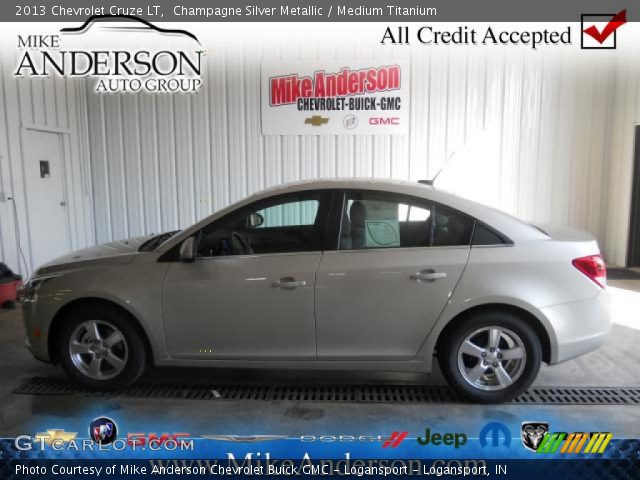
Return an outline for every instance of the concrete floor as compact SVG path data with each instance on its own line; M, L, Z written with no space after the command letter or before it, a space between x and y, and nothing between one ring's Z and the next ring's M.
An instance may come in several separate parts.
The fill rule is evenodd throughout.
M91 418L102 415L126 419L130 427L161 423L197 434L282 434L291 435L314 434L387 434L392 430L422 431L426 423L435 428L476 432L489 421L498 420L509 424L534 419L553 422L573 431L612 431L617 438L637 438L640 421L640 406L562 406L441 404L354 404L311 402L217 401L88 397L84 396L30 396L11 393L17 386L32 376L64 376L60 368L35 361L23 345L24 332L19 310L0 310L0 438L35 431L62 422L65 429L84 429ZM640 281L611 281L609 290L613 300L615 326L607 345L595 352L553 367L543 366L535 384L541 386L640 386L640 317ZM385 373L292 372L288 371L191 369L164 368L148 371L143 380L219 383L278 384L444 384L439 371L429 375Z

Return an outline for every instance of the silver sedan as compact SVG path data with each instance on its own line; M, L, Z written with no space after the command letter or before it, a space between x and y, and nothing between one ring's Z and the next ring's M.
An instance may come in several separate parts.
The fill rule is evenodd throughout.
M115 242L78 251L42 266L27 283L23 307L29 347L37 359L61 364L71 377L95 389L121 388L134 382L149 365L405 371L430 372L434 355L450 385L462 395L476 402L503 402L518 395L534 381L541 363L554 364L594 350L606 340L610 325L605 266L593 236L573 229L531 225L503 213L419 183L360 180L335 180L291 184L253 195L181 231Z

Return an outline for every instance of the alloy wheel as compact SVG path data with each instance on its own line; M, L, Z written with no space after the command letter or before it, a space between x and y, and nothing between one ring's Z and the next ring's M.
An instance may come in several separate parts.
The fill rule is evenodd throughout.
M73 331L69 339L69 354L74 365L83 375L96 380L107 380L115 377L123 371L127 363L129 353L126 338L120 330L109 322L98 320L88 320L79 324Z
M476 388L487 391L501 390L509 387L515 383L523 373L526 363L526 350L523 342L519 336L511 330L500 326L491 326L478 329L467 335L458 348L457 359L458 369L465 381Z

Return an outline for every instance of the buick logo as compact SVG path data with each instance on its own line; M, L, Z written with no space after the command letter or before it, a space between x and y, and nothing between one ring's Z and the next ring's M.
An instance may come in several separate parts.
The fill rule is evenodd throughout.
M343 124L345 128L350 130L356 128L358 124L358 120L356 116L352 114L348 114L343 120Z
M89 428L89 434L93 441L101 445L107 445L112 443L117 437L117 426L114 421L106 417L99 417L91 422Z
M521 435L523 446L529 450L536 452L544 436L549 430L549 423L537 422L523 422L521 428Z

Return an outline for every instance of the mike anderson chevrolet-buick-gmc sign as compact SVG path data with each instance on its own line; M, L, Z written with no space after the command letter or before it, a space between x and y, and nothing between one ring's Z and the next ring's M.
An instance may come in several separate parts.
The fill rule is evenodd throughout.
M408 132L409 112L409 64L399 60L377 61L356 61L266 62L262 64L262 132L266 135L372 134L403 134Z

